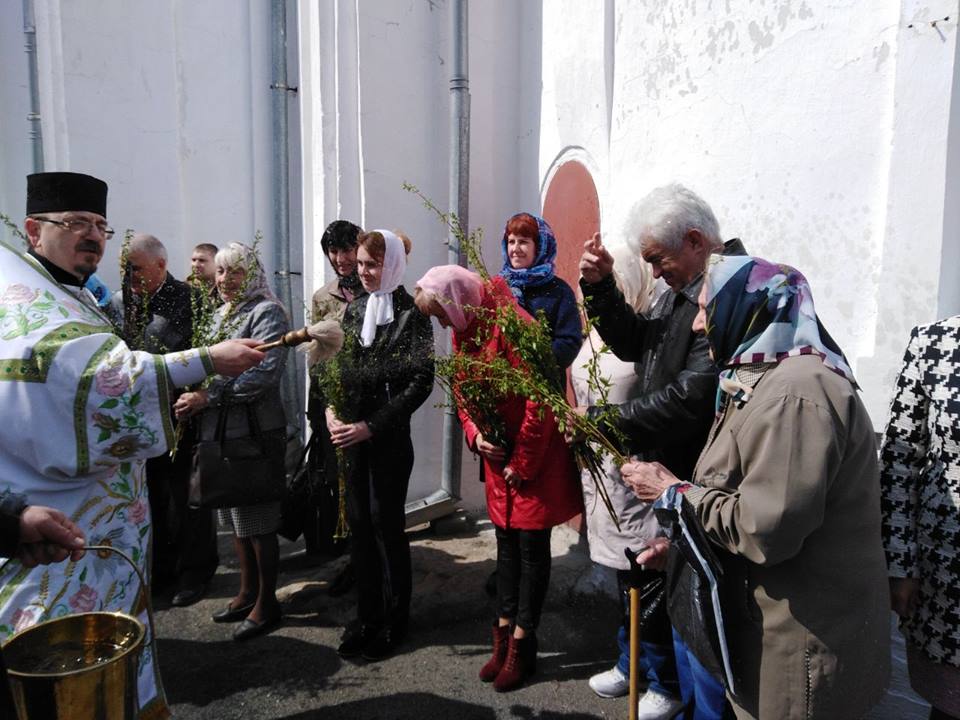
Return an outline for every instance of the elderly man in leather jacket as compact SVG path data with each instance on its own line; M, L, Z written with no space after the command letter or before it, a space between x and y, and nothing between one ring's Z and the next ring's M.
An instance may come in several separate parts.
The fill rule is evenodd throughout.
M718 222L708 204L687 188L674 184L655 189L632 207L627 224L629 242L651 266L654 278L662 278L671 290L662 294L648 315L637 314L625 301L612 276L613 259L602 243L599 232L586 242L580 264L582 290L586 310L603 340L621 360L634 362L641 392L616 408L620 426L630 443L629 451L648 461L659 461L679 478L690 478L712 421L718 378L705 336L691 330L707 260L712 253L746 254L739 240L721 241ZM670 656L671 634L665 612L655 617L644 617L643 637L648 675L665 674L667 689L673 690L674 669ZM669 657L651 670L649 661L658 649ZM578 408L578 412L596 415L599 408ZM662 698L656 698L667 717L670 711ZM660 574L649 570L651 582Z
M149 495L154 524L153 587L158 594L175 584L175 590L171 601L174 606L191 605L202 597L219 561L212 512L208 509L189 509L187 501L194 434L189 428L183 435L173 460L166 454L148 460L146 466ZM153 235L139 234L133 237L127 250L122 290L114 294L108 313L125 341L131 348L154 353L174 352L194 347L194 309L204 306L195 295L203 291L173 277L167 270L167 252L163 243Z

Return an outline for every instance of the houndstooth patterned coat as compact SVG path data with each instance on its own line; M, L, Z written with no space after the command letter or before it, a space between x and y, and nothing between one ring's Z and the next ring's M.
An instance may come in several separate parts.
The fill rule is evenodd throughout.
M920 578L918 612L900 624L907 638L935 661L960 668L960 315L913 329L896 388L881 453L883 533L890 576Z

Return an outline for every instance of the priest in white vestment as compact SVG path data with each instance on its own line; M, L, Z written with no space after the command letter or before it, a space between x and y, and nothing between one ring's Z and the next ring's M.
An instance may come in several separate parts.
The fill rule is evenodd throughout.
M59 508L84 531L89 545L111 545L128 554L146 574L151 536L150 514L144 477L144 460L166 452L173 441L170 413L172 389L201 382L208 374L238 374L264 358L251 341L230 341L215 346L162 355L131 351L116 335L91 294L82 285L95 270L113 230L106 223L106 184L91 176L74 173L41 173L28 176L26 232L30 248L0 247L0 405L4 410L4 426L0 436L0 490L25 494L29 503ZM146 623L147 588L141 588L136 574L116 553L88 553L79 560L27 569L14 559L0 575L0 641L35 623L73 613L104 610L130 612ZM168 717L169 712L148 637L139 671L138 688L141 720Z

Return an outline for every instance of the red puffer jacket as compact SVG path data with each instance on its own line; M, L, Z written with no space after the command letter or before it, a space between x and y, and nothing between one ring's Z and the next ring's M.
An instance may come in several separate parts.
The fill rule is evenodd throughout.
M552 412L523 397L514 395L498 403L497 408L512 449L507 462L523 479L518 488L508 488L503 477L503 467L482 458L485 468L485 485L488 514L493 523L501 528L532 530L549 528L566 521L582 511L582 496L575 464L572 454L559 430ZM478 322L474 321L463 333L454 333L453 350L482 358L506 357L515 367L519 360L498 327L490 323L490 338L480 347L476 346L475 338ZM483 307L492 308L498 303L515 302L502 278L494 277L483 301ZM475 452L478 427L461 407L459 414L468 446ZM517 311L529 320L529 315L518 306Z

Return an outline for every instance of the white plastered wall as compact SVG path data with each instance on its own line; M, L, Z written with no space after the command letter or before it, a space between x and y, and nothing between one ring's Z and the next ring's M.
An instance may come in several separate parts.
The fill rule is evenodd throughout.
M698 191L715 209L726 237L741 236L750 253L796 265L809 277L821 318L854 364L874 423L883 424L893 379L911 326L960 309L938 306L944 241L947 139L955 64L957 2L825 2L782 0L764 3L646 2L548 0L544 3L543 96L540 171L545 175L557 154L572 146L584 147L596 163L605 233L617 238L629 205L655 186L677 180ZM604 108L609 110L609 129L604 125Z

